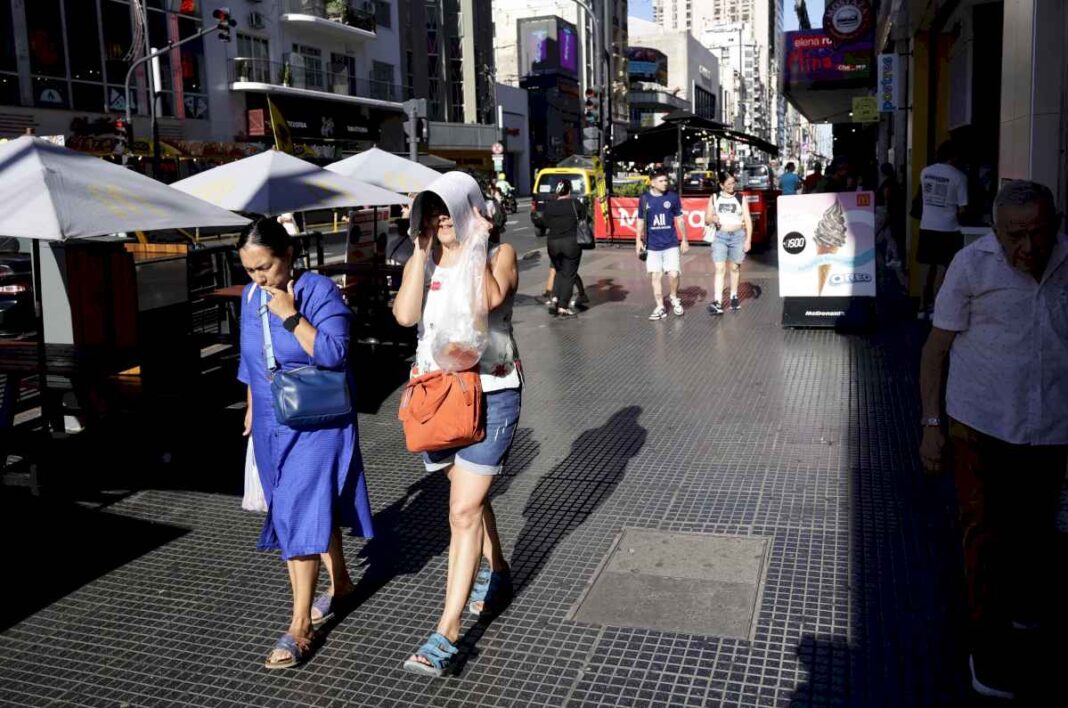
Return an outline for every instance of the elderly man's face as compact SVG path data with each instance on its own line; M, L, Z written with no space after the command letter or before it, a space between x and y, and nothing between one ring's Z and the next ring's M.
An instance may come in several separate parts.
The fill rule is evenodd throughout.
M1048 208L1038 202L1017 206L1006 206L998 209L994 231L1008 259L1013 267L1031 274L1036 277L1040 277L1046 268L1056 241L1056 234L1060 219Z

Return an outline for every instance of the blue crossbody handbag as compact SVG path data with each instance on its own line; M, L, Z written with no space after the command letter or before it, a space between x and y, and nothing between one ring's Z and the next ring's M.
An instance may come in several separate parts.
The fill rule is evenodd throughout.
M261 288L261 304L260 311L268 376L271 381L272 396L275 415L278 423L294 428L308 428L325 427L351 420L353 411L346 372L319 368L313 364L286 371L280 370L274 354L270 331L266 293Z

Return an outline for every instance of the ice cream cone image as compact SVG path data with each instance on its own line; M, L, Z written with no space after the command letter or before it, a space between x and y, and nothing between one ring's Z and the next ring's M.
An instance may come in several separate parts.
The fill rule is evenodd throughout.
M835 254L846 242L846 227L845 214L840 204L837 200L825 211L818 224L813 238L817 245L816 251L818 256ZM832 263L821 263L818 267L818 289L817 294L821 295L830 274Z

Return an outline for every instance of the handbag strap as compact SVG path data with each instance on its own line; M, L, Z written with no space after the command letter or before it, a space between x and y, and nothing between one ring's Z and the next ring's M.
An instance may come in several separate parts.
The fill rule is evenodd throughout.
M260 291L260 313L264 345L264 351L266 359L268 372L274 372L277 368L277 362L275 358L270 331L269 318L269 310L267 304L267 294L261 286Z

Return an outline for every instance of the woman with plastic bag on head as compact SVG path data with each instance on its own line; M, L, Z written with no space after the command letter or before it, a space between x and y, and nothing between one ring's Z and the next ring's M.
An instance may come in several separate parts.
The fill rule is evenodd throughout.
M521 406L522 370L512 333L513 302L518 283L516 251L509 245L489 244L492 223L486 218L486 205L476 180L461 172L444 174L416 197L411 210L411 231L414 241L414 253L407 263L392 312L401 326L418 326L418 345L412 383L425 379L467 376L479 393L481 429L473 442L453 447L413 446L407 421L404 426L410 449L423 449L424 465L429 472L446 474L450 481L449 517L451 536L444 610L431 637L404 663L406 670L439 677L448 669L455 655L464 609L477 616L498 613L511 598L512 588L509 567L502 554L493 511L488 496L493 478L501 472L516 430ZM483 557L489 567L479 573Z

